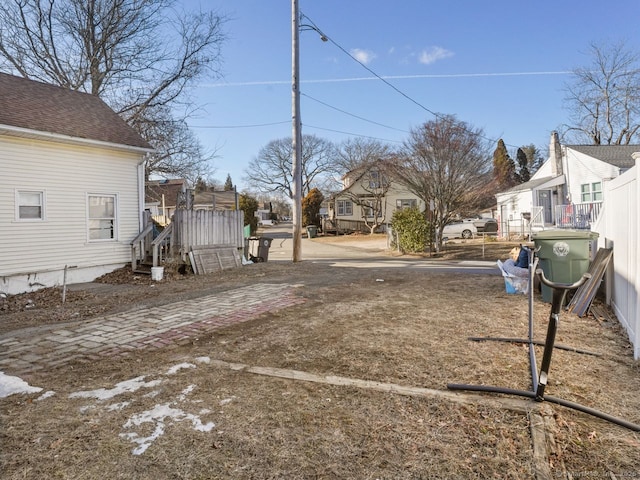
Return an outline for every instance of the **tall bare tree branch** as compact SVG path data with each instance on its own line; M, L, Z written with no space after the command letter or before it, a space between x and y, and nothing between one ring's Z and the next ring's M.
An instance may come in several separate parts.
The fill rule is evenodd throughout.
M199 155L203 152L194 134L184 134L186 116L193 111L188 89L205 74L220 76L221 47L225 38L222 29L226 18L214 12L201 12L190 14L178 11L176 0L3 0L0 4L0 70L99 96L144 136L157 150L158 159L150 164L164 167L153 172L168 175L184 175L184 155ZM191 163L200 171L210 163L211 154L191 159ZM176 169L170 168L175 160ZM169 130L163 133L162 125Z
M284 138L269 142L250 163L249 167L245 171L245 179L252 188L259 192L264 193L280 192L289 198L293 198L292 183L292 142L290 138ZM302 195L306 196L313 187L322 187L335 172L336 166L336 149L331 142L313 135L304 135L302 139Z
M640 129L640 55L627 49L623 42L613 45L602 46L591 43L592 65L575 69L573 82L565 86L565 104L571 114L571 123L565 127L570 136L580 142L586 139L590 143L597 145L604 144L626 145L638 140L638 133Z
M474 128L452 116L443 115L410 131L410 136L405 145L405 152L396 165L394 174L406 187L424 201L426 206L435 206L432 217L437 234L436 250L439 250L443 227L452 220L455 215L463 213L474 205L478 193L490 180L488 173L491 166L491 158L481 130Z

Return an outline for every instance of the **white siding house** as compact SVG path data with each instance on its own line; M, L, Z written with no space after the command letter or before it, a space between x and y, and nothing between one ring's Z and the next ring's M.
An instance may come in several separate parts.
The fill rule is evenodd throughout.
M639 146L627 145L560 145L555 131L551 136L549 158L533 176L530 181L516 186L496 195L500 232L503 236L524 235L547 228L566 228L589 229L597 219L604 201L604 183L618 176L633 166L632 154L639 150Z
M14 294L62 284L65 270L67 283L90 281L103 274L125 265L131 258L130 242L140 233L144 203L144 155L151 150L149 145L97 97L0 73L0 229L0 292Z

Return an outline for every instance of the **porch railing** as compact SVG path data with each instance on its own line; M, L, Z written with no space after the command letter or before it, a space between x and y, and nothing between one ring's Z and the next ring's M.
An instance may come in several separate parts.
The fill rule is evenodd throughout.
M580 229L589 230L598 217L602 208L602 202L592 202L588 203L563 205L556 206L556 226L559 228Z

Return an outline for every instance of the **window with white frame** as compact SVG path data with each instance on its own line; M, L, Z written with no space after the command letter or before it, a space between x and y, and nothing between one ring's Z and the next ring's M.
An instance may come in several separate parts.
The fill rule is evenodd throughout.
M16 220L33 221L44 220L45 195L44 191L40 190L16 190Z
M372 200L367 200L362 202L361 208L362 210L362 214L364 218L370 218L374 216L374 201Z
M381 177L380 172L374 170L369 172L369 187L370 189L374 189L381 188Z
M398 210L402 210L414 208L417 208L417 200L415 199L397 199L396 202L396 209Z
M117 239L116 225L117 199L116 195L100 195L88 194L88 237L89 241L96 241L113 240Z
M340 216L349 216L353 214L353 203L349 200L338 200L337 203L337 215Z
M602 182L592 182L594 183L581 184L581 202L597 202L603 200Z

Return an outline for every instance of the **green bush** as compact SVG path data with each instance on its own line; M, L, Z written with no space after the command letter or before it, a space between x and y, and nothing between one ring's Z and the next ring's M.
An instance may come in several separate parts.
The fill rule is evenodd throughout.
M401 210L395 211L392 218L392 226L395 233L394 238L394 242L400 242L397 246L401 251L409 253L420 253L425 251L429 241L429 225L425 218L423 213L415 208Z

